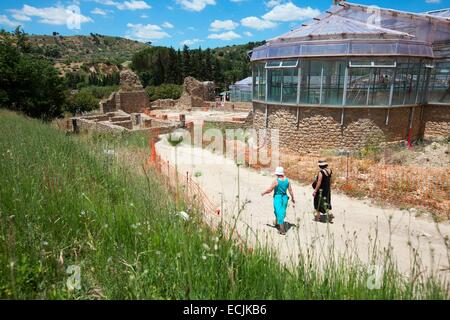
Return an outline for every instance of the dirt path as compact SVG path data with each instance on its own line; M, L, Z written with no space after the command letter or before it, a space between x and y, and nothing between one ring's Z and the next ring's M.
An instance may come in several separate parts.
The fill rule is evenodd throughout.
M437 224L425 218L417 218L408 211L375 207L367 201L352 199L344 195L332 193L333 213L336 217L335 224L329 225L313 222L312 187L292 183L297 202L296 208L289 205L287 216L287 221L295 226L290 229L286 236L279 235L273 227L274 217L271 196L261 197L261 192L268 188L275 178L270 173L266 175L251 169L240 167L240 204L248 202L238 218L237 231L253 245L269 246L278 252L282 261L289 263L297 263L299 252L306 253L312 250L319 259L326 259L332 251L337 255L358 258L365 263L369 263L370 252L376 242L379 252L387 248L390 242L399 268L403 272L408 273L411 268L414 249L416 249L422 265L420 270L427 271L436 270L441 276L450 277L448 251L444 243L443 236L450 237L450 225L446 223ZM179 172L183 174L189 172L207 194L211 201L219 207L223 204L222 218L229 222L233 222L237 214L237 168L234 162L202 149L181 145L178 149ZM175 151L164 138L155 147L163 159L174 163ZM334 242L334 250L328 250Z

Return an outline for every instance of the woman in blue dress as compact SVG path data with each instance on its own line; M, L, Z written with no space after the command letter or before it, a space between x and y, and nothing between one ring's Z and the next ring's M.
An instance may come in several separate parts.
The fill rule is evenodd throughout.
M289 197L287 194L288 190L291 197L292 202L295 204L294 194L288 178L285 176L283 167L277 167L275 173L277 179L273 183L270 188L261 194L263 196L269 194L273 191L274 193L273 203L274 205L274 212L276 219L276 223L275 225L281 235L286 235L285 220L287 207L288 205Z

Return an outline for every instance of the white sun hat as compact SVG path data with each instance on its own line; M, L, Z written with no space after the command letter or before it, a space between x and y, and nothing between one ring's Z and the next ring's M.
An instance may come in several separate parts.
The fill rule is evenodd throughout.
M284 168L282 167L277 167L275 171L275 175L280 176L284 176Z

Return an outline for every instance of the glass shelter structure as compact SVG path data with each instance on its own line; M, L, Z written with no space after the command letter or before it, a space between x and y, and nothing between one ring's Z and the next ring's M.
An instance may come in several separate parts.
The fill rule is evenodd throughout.
M237 82L229 87L230 91L230 101L233 102L251 102L252 100L252 76Z
M269 41L264 45L253 50L251 56L253 80L253 101L257 103L292 106L319 106L349 108L368 107L390 108L431 104L450 104L450 18L447 10L417 14L364 6L341 1L322 15L294 30Z

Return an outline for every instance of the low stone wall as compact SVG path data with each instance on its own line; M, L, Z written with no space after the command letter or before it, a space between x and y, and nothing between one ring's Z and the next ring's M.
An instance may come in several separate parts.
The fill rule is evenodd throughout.
M240 112L241 111L248 112L252 110L252 103L250 102L222 102L216 101L218 102L206 102L204 106L205 107L219 111L236 111Z
M151 107L152 109L156 108L163 109L170 109L175 108L178 102L177 100L169 99L162 99L154 101L151 103Z
M125 128L129 130L133 130L133 122L130 120L126 120L128 121L122 121L114 122L113 124L117 126L119 126Z
M248 129L253 127L253 116L250 112L248 116L248 117L242 121L226 121L210 120L206 120L202 123L204 123L204 127L209 128L217 128L221 130L232 129Z
M104 132L111 133L124 131L126 130L123 126L114 125L108 122L100 122L84 119L77 118L76 121L78 127L80 131L80 132L85 131L89 131Z
M450 105L429 105L424 107L423 121L424 131L424 138L428 139L432 139L446 137L450 136Z
M253 126L257 129L279 129L280 147L299 153L310 153L317 154L321 151L345 149L353 150L361 148L369 144L407 140L409 132L410 117L413 117L412 140L418 139L423 135L423 128L421 118L422 107L407 107L386 109L382 108L346 108L344 112L343 123L341 126L342 108L314 107L293 107L273 105L268 106L268 116L266 125L266 105L254 103Z
M120 122L127 121L131 120L131 117L129 116L115 116L110 118L110 121L114 123L116 122Z

